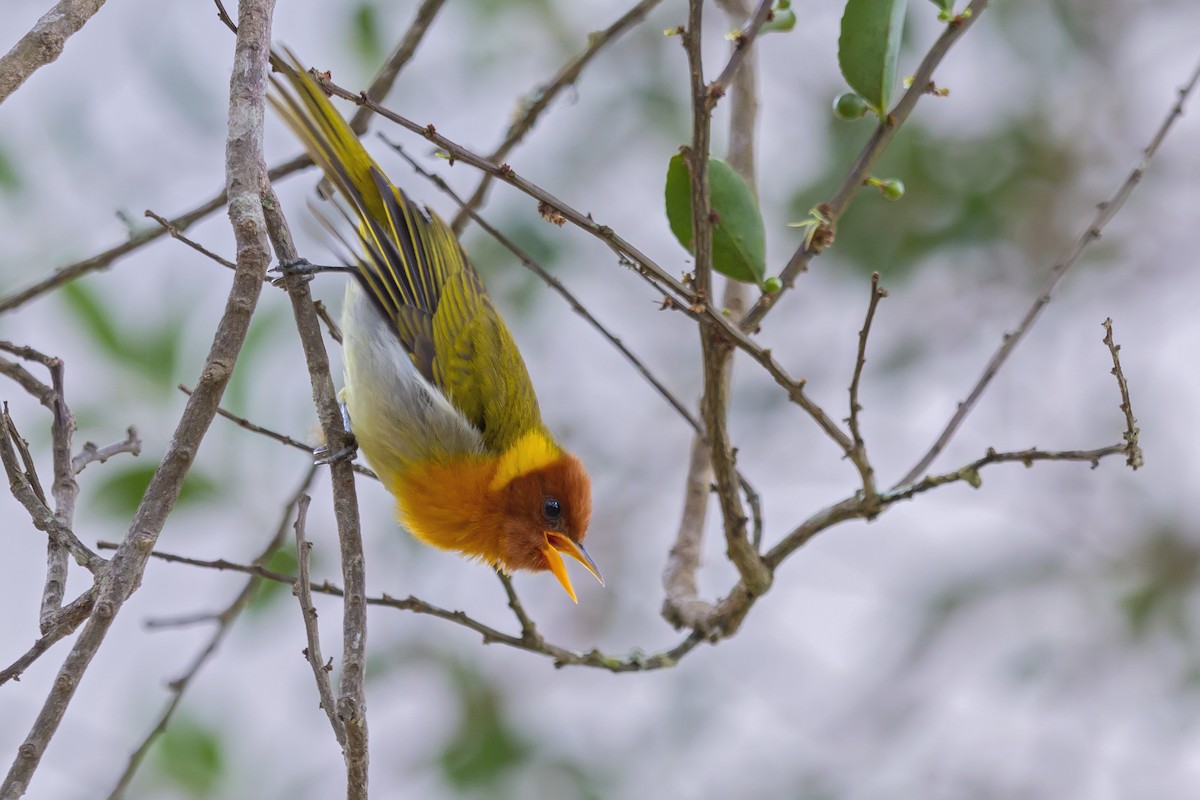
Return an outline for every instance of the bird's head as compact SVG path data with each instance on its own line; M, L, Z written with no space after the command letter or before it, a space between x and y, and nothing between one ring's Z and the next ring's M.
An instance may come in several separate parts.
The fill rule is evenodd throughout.
M577 601L563 558L565 554L580 562L603 584L601 573L581 544L587 533L591 512L590 479L581 461L575 456L559 449L550 442L545 445L537 441L520 443L502 458L492 486L500 513L499 525L501 560L507 570L551 571L573 600Z

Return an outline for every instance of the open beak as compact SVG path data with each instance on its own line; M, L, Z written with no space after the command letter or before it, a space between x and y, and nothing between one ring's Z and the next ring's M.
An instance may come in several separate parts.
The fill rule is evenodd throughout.
M591 558L583 547L566 536L553 532L545 532L545 543L541 549L552 572L574 602L578 602L577 597L574 591L561 554L565 553L583 564L603 586L604 582L600 572Z

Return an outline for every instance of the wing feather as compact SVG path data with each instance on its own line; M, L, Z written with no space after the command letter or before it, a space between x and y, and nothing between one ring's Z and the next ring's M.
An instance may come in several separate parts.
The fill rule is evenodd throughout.
M544 430L534 390L516 344L451 229L432 211L420 209L385 176L315 81L293 60L281 70L295 94L277 80L272 103L349 206L362 249L355 275L376 307L388 320L416 368L480 431L488 449L502 453L530 430Z

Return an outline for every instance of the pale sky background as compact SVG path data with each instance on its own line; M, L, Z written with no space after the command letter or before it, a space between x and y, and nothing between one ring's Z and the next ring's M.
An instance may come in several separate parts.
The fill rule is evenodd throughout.
M721 798L1192 798L1200 781L1198 579L1200 567L1197 209L1200 177L1200 106L1193 103L1124 210L1079 264L935 469L951 470L994 448L1090 449L1119 441L1124 425L1100 322L1112 316L1142 435L1147 467L1133 474L1115 457L1093 470L1082 464L999 465L985 470L980 491L959 483L896 507L875 522L840 525L792 556L735 638L690 654L676 669L646 675L554 668L545 657L491 645L453 624L386 609L370 610L368 696L374 797ZM864 432L882 482L894 482L928 447L1059 255L1128 173L1200 56L1200 20L1192 1L997 0L936 73L949 98L924 98L878 173L908 184L899 204L862 192L834 244L768 319L761 338L836 419L841 419L872 268L884 269L889 294L876 320L862 392ZM147 208L172 217L221 188L231 38L206 0L111 2L0 110L0 295L121 241ZM660 619L662 567L678 523L690 431L608 344L473 228L464 237L520 344L549 423L591 468L596 510L587 545L609 581L604 589L576 569L577 608L548 575L520 575L516 587L549 640L575 650L658 651L680 638ZM146 449L83 472L75 530L85 542L120 539L129 520L120 489L158 461L185 400L173 385L194 382L228 291L229 273L167 239L83 280L74 301L54 294L0 317L0 336L65 358L78 441L114 442L136 423ZM688 135L685 55L662 31L685 19L686 3L666 0L644 24L601 55L508 160L519 172L615 229L673 272L689 268L661 210L666 161ZM329 798L343 793L343 763L311 684L298 608L286 590L240 621L185 696L178 724L216 746L218 766L189 789L160 748L145 764L130 797ZM145 620L222 608L243 585L240 576L154 562L92 665L27 796L71 800L105 796L211 628L147 631ZM481 153L499 143L517 102L633 2L450 0L386 104ZM778 272L801 236L790 228L845 170L870 124L831 122L830 100L844 88L835 63L839 4L792 0L801 24L761 40L760 183L771 273ZM687 401L701 386L694 326L655 307L653 292L585 233L544 223L527 197L496 186L486 216L524 241ZM198 495L170 518L158 546L169 552L246 562L266 543L306 468L306 457L217 419L198 456ZM741 465L764 498L767 543L856 487L856 472L753 363L738 359L730 419ZM385 491L360 482L370 594L413 595L515 631L500 585L485 568L417 545L395 525ZM226 404L254 421L311 440L317 427L286 296L267 288ZM417 4L279 0L274 38L348 87L365 87L379 60L354 32L365 6L384 53L403 35ZM45 541L7 494L0 501L0 666L9 664L36 639ZM0 695L0 755L6 770L70 644L61 643ZM303 255L329 259L328 241L306 206L317 178L310 171L278 186ZM309 528L317 580L339 577L326 474L319 474ZM47 414L6 381L0 391L49 474ZM933 4L913 1L901 71L908 75L939 31ZM447 215L454 207L371 136L367 141L395 182ZM374 125L460 188L473 188L477 174L434 157L426 142L379 122ZM48 8L49 0L8 0L0 46L5 51ZM734 577L713 526L700 581L706 597L724 593ZM217 213L188 233L222 255L233 255L228 220ZM324 652L340 661L339 604L319 597ZM705 54L710 76L724 65L726 21L712 8ZM103 346L79 309L91 299L112 319L114 345ZM300 151L274 118L265 141L270 164ZM339 309L343 278L325 275L314 285L331 308ZM717 112L715 152L724 152L727 103ZM446 768L448 752L465 757L467 778ZM144 366L120 364L115 352L139 354ZM69 597L87 585L75 568Z

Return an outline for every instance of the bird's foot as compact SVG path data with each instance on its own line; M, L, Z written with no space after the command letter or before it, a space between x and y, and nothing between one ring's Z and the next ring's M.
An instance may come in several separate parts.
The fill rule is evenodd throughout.
M278 285L289 278L298 277L307 282L311 280L314 275L326 272L353 272L354 268L346 266L318 265L313 264L306 259L302 258L287 264L278 264L269 270L279 276L272 281L272 285Z
M342 449L333 452L328 445L317 448L313 450L314 464L319 465L330 465L337 462L344 461L352 461L357 454L358 450L358 446L351 433L350 438L350 444Z
M344 426L349 442L347 446L333 453L327 444L313 450L314 460L315 465L327 465L344 460L348 461L353 459L357 453L358 447L357 441L354 435L347 403L343 401L339 401L339 408Z

